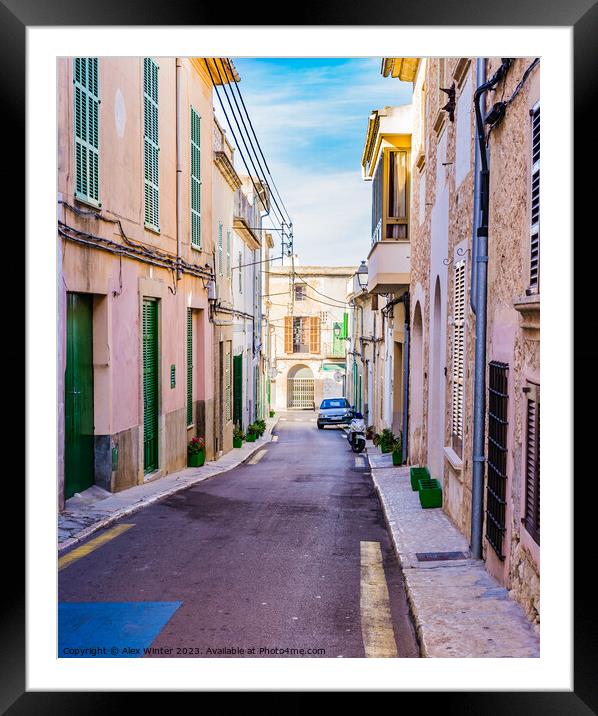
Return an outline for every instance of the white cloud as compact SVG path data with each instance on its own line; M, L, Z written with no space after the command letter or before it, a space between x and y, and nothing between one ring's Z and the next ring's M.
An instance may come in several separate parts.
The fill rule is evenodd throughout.
M365 258L369 249L371 205L371 185L363 181L358 170L354 172L338 172L323 174L313 174L301 167L296 167L277 165L275 174L278 187L293 218L294 250L298 257L298 263L304 265L359 265L361 259Z

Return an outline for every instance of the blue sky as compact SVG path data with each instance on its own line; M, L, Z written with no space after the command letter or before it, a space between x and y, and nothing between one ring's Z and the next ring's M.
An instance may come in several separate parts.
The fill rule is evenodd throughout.
M270 169L286 206L293 220L296 262L302 265L358 265L366 256L369 248L370 200L370 184L362 181L360 163L368 117L373 108L409 103L411 95L411 84L383 77L380 73L381 58L232 58L241 78L239 86ZM246 173L241 157L236 156L237 171ZM219 103L215 98L217 116L222 119Z

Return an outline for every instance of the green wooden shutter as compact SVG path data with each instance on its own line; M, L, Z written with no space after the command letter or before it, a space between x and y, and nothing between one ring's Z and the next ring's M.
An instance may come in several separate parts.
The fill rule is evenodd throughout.
M230 255L231 247L231 232L227 230L227 245L226 243L227 251L227 277L230 278L231 274L231 253Z
M190 181L191 203L191 245L197 248L201 248L201 169L200 165L201 151L201 127L200 116L191 106L191 113L190 124L191 128L190 135L190 146L191 162Z
M223 276L223 239L222 228L223 228L221 223L219 223L218 236L218 257L219 275Z
M144 58L144 84L143 89L144 111L144 179L145 201L145 226L156 231L160 231L159 208L159 138L158 115L158 65L150 58Z
M193 425L193 343L193 311L189 308L187 311L187 426L189 427Z
M99 98L98 58L74 58L73 63L74 108L75 166L75 198L99 206Z
M242 429L243 425L243 414L242 410L243 404L242 400L243 382L243 353L235 355L233 359L233 417L234 423Z
M224 391L225 397L224 414L226 422L232 420L231 382L231 341L226 341L226 350L224 360Z
M143 303L143 386L144 408L144 474L158 469L158 389L159 361L158 338L158 301L145 299Z

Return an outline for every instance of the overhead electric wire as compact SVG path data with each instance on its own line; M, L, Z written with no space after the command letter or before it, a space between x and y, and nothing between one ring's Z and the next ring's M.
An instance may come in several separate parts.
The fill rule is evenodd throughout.
M270 170L258 139L249 114L245 104L239 87L237 83L233 83L236 90L246 115L258 148L268 174L272 180L272 185L284 209L290 225L292 225L292 220L288 211L283 201ZM232 71L230 60L226 57L229 68Z
M223 86L224 93L228 95L227 90L230 90L230 94L232 97L244 130L257 162L260 169L263 173L264 178L263 180L270 191L270 185L265 176L269 172L264 170L254 146L249 135L247 128L234 92L234 88L230 85L227 87ZM270 196L279 211L282 223L286 223L281 209L271 191ZM230 61L226 58L228 63L230 68ZM242 133L239 126L237 121L237 126L239 127L239 131ZM236 82L231 84L236 85ZM232 105L231 110L232 112Z
M221 85L232 115L233 115L242 142L248 155L249 161L253 170L253 174L241 149L227 112L224 107L219 91L206 58L203 59L209 72L215 91L220 103L223 112L245 166L248 172L258 199L260 196L260 192L257 187L254 180L254 175L261 183L263 180L267 187L268 183L262 177L256 168L241 129L228 94L226 90L226 84L223 79L217 62L215 65ZM276 219L282 224L284 221L281 214L280 216L276 215ZM266 211L268 217L270 212Z
M302 276L294 272L294 276L300 279L301 281L315 292L324 297L342 304L345 305L349 305L348 302L339 300L325 294L319 291L312 286L304 280ZM313 298L309 300L317 300Z

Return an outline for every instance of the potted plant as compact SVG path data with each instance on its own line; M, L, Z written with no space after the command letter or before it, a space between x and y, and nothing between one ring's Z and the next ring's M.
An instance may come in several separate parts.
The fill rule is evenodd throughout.
M402 453L402 439L400 434L395 441L392 448L392 460L394 466L398 466L402 464L403 460Z
M274 409L269 411L269 416L270 418L274 417L275 413Z
M244 438L245 440L245 435L241 428L237 425L234 429L233 434L233 448L241 448Z
M205 461L205 442L204 438L193 437L188 444L188 467L199 467L203 465Z
M396 442L396 438L392 432L392 430L388 428L384 428L380 436L380 443L379 445L382 453L387 453L392 451L394 443Z
M264 433L266 429L266 425L265 420L261 419L257 419L255 422L258 432L258 436L260 436L261 437Z
M255 442L258 436L258 429L255 423L251 423L247 428L246 439L247 442Z

